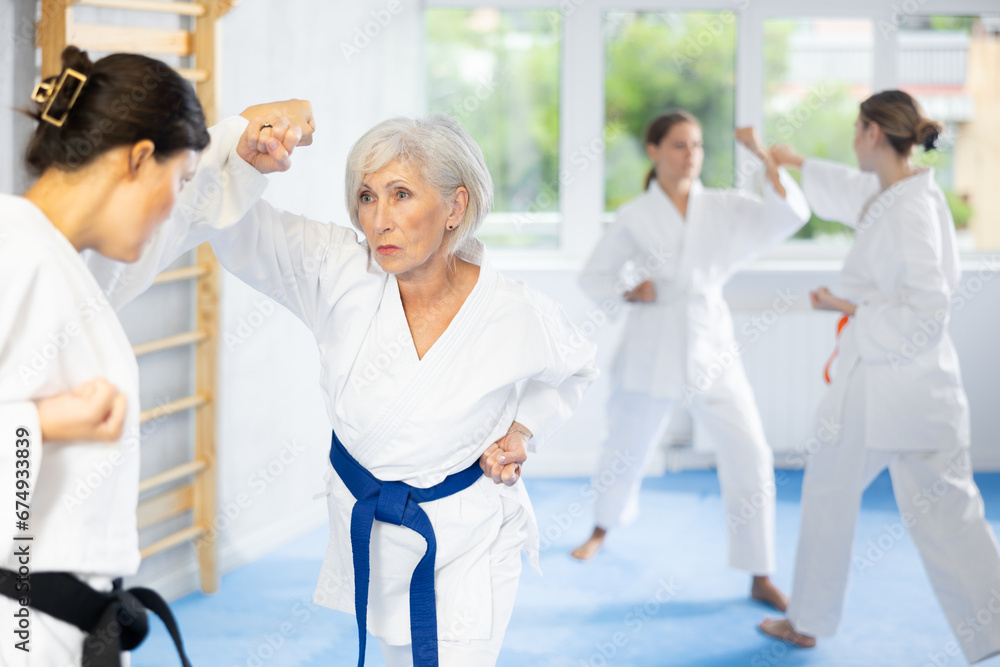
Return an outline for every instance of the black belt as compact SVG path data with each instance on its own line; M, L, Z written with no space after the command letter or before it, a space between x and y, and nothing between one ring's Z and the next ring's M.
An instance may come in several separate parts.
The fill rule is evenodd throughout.
M122 589L121 579L114 580L114 590L110 592L99 592L71 574L46 572L33 574L18 581L18 573L0 568L0 595L17 600L27 598L29 607L75 626L88 635L84 642L82 664L88 667L120 667L120 652L132 650L141 644L149 632L147 611L151 611L163 621L174 643L183 667L192 667L185 653L177 623L167 604L159 594L148 588Z

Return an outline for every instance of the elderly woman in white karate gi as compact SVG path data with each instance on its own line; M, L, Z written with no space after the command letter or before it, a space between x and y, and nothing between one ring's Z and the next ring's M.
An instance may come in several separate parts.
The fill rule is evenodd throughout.
M841 619L851 563L852 541L863 491L883 469L889 468L897 505L919 551L939 602L970 664L1000 653L1000 623L981 623L984 613L995 619L995 597L1000 588L1000 553L994 534L985 519L983 501L971 476L969 414L956 352L947 331L951 297L961 274L952 216L930 168L915 169L909 161L915 144L932 150L941 125L924 117L918 103L906 92L894 90L877 93L861 104L854 142L860 170L818 159L804 159L785 146L771 150L776 162L801 168L804 193L818 215L856 228L855 240L841 271L842 298L822 287L811 295L814 308L843 313L838 355L831 384L819 408L819 417L841 425L836 439L810 455L803 482L801 527L794 582L786 619L763 621L759 627L764 633L806 647L815 646L815 637L834 635Z
M680 111L658 117L646 130L646 149L653 164L644 193L620 208L616 221L594 250L579 279L583 290L611 313L624 301L632 304L612 370L614 386L608 406L608 430L599 467L592 484L595 494L595 526L592 536L572 554L585 561L601 548L608 530L631 523L636 518L642 477L655 446L661 442L674 406L681 402L690 410L694 424L714 445L729 534L729 564L754 575L751 596L783 610L785 599L768 578L774 570L774 484L773 461L750 386L743 369L728 306L722 296L723 287L740 265L791 235L808 220L809 210L795 181L773 164L752 127L738 129L735 136L764 164L767 176L762 197L741 191L704 188L698 179L703 159L701 126L693 115ZM621 275L628 262L642 281L631 289Z
M494 665L514 606L523 549L537 566L538 536L525 485L515 483L527 448L545 441L570 415L597 374L594 345L586 341L555 302L497 272L474 234L492 205L492 181L479 148L457 123L444 115L421 120L396 118L377 125L357 142L347 158L346 197L350 219L367 241L360 245L354 230L278 210L261 200L242 221L211 239L220 263L249 285L278 300L312 329L321 353L321 386L334 432L328 481L330 540L316 595L316 603L357 615L361 646L359 665L364 663L366 630L378 637L388 665ZM242 172L229 184L245 191L267 180ZM251 127L264 148L272 127Z
M234 147L243 132L243 125L215 128L210 134L193 88L164 63L140 55L118 54L93 62L74 46L62 53L63 71L38 85L33 96L38 124L27 150L27 165L39 178L22 197L0 194L0 431L5 441L0 451L0 488L7 492L10 512L0 523L0 635L0 664L10 667L110 666L128 663L128 654L145 636L140 604L154 611L177 632L165 603L150 589L120 590L120 578L136 573L141 561L136 523L140 446L138 370L134 353L114 309L126 300L123 290L97 280L86 260L107 266L133 262L144 252L151 277L171 259L198 242L197 227L236 222L261 193L231 188L230 196L196 205L179 192L190 179L195 191L220 180L221 172L257 171L234 154L217 152L224 146ZM144 245L177 203L180 209L170 222L191 245ZM143 106L120 110L115 105L146 81L152 71L160 78ZM256 158L258 169L288 168L284 147L277 161L270 153ZM195 171L202 153L210 167ZM295 132L289 150L301 139Z

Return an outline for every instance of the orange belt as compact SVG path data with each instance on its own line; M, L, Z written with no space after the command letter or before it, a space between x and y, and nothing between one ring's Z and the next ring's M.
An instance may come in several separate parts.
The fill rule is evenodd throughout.
M831 384L831 379L829 373L830 368L839 351L839 338L843 329L851 318L847 315L845 315L838 321L836 336L838 341L833 352L824 369L824 377L826 384Z

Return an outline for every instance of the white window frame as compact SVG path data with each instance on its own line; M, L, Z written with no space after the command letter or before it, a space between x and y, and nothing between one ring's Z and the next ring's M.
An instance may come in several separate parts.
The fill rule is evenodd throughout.
M560 98L560 169L572 168L574 158L604 137L604 49L603 18L606 11L733 11L737 16L735 118L737 125L763 126L763 22L769 19L863 18L873 22L873 91L896 88L896 31L889 32L897 10L916 15L940 14L971 15L998 13L997 0L840 0L836 3L787 0L521 0L423 0L426 8L472 9L480 6L507 10L545 10L562 12L563 29ZM604 155L573 175L574 179L560 188L560 243L558 248L498 248L490 252L508 269L579 269L602 234L604 211ZM803 242L782 244L759 261L755 267L771 269L785 264L790 270L820 261L824 267L837 267L848 249L842 246ZM967 261L998 254L988 251L962 254Z

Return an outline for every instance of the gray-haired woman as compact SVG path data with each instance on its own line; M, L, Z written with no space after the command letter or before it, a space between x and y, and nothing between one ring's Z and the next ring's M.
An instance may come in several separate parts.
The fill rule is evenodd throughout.
M594 350L552 300L496 272L474 235L492 204L492 182L479 147L453 119L439 115L420 120L397 118L379 124L357 141L347 159L346 195L350 218L367 242L359 245L354 230L293 215L260 201L245 219L212 241L221 263L248 284L280 301L313 330L322 359L321 383L334 432L328 481L331 535L315 602L358 615L363 665L365 628L380 640L388 665L457 665L494 665L513 608L523 549L537 562L537 530L525 486L516 483L525 447L542 442L568 418L595 377Z

